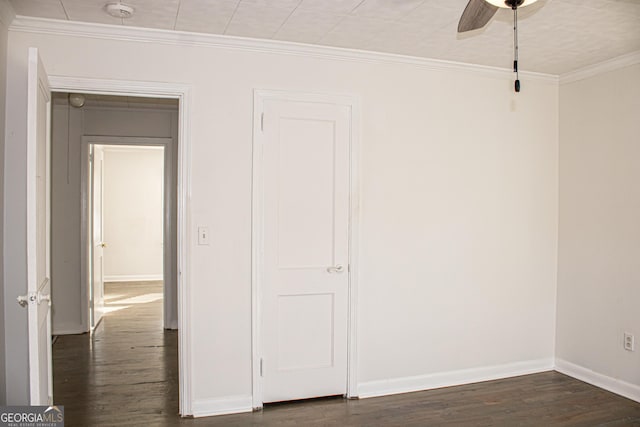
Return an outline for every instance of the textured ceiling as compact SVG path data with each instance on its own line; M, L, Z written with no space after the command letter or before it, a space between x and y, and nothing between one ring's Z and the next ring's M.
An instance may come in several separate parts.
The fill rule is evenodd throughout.
M129 0L122 2L135 7L135 15L128 19L113 18L102 10L108 0L10 0L18 15L79 21L278 40L349 48L455 61L506 68L510 67L513 53L512 12L502 8L484 29L460 35L456 32L457 22L468 0ZM640 0L541 0L531 6L520 10L520 61L522 70L561 74L640 50Z

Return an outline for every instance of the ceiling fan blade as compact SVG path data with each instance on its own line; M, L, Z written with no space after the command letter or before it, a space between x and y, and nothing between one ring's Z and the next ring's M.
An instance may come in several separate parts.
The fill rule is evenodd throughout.
M483 0L469 0L469 1L462 15L458 25L458 33L461 33L481 28L485 26L494 15L499 8Z

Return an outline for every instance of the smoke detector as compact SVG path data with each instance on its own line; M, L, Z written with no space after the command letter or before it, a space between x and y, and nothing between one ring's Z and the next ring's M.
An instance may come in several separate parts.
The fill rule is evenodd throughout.
M107 3L104 7L105 12L114 17L119 18L124 18L122 19L130 18L134 12L134 8L128 5L121 3Z

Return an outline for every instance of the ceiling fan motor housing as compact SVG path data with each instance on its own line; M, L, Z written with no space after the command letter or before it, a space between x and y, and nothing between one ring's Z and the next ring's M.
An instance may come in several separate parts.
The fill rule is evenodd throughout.
M504 3L509 7L513 9L514 9L520 6L524 3L525 0L504 0Z

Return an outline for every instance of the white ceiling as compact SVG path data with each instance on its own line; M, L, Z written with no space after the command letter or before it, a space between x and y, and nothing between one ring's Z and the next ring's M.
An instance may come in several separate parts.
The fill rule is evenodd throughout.
M458 20L468 0L127 0L123 2L136 8L134 16L128 19L113 18L102 10L108 0L9 0L18 15L107 24L132 26L278 40L349 48L455 61L506 68L511 67L513 55L512 12L503 8L484 29L460 35L456 32ZM559 75L640 50L640 0L542 0L520 11L520 69Z

